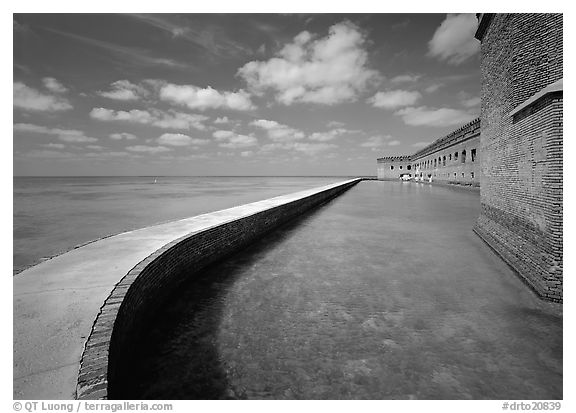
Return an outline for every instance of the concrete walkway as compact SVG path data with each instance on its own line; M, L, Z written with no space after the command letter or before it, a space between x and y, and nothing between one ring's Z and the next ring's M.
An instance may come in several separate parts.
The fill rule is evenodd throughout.
M79 365L86 340L100 308L116 284L137 264L152 253L173 240L276 206L340 185L341 182L241 206L125 233L97 241L51 259L28 269L14 277L13 284L14 310L14 399L73 399L75 392Z

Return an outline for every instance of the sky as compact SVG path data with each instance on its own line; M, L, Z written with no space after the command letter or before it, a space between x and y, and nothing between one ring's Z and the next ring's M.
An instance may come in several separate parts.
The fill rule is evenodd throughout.
M104 14L13 14L13 171L15 176L140 175L152 176L173 175L206 176L286 175L359 176L376 174L376 157L410 154L479 116L480 97L479 42L473 38L477 23L474 14L158 14L154 15Z

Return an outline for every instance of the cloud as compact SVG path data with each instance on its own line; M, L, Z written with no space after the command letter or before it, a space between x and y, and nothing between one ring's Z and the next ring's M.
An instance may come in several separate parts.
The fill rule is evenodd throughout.
M417 91L394 90L376 93L372 98L368 99L368 103L371 103L375 107L390 109L394 109L405 106L411 106L421 99L421 94Z
M293 149L297 151L305 153L307 155L315 155L319 153L324 152L337 147L337 146L333 144L319 143L315 143L295 142L293 145Z
M309 137L310 140L323 142L324 141L329 141L334 139L340 135L344 134L351 131L342 128L338 128L325 132L318 132L312 133Z
M249 157L253 155L253 151L243 151L239 154L243 157Z
M201 49L211 57L228 58L238 56L246 55L250 53L250 49L244 46L226 34L226 31L220 26L208 23L206 18L199 16L194 20L190 21L190 15L178 15L156 14L152 15L140 14L135 14L131 16L141 21L168 33L175 39L188 41L196 47Z
M290 141L299 140L305 138L305 134L301 131L279 123L275 121L268 120L262 119L251 121L250 125L258 127L267 131L268 138L276 142L286 142Z
M427 93L432 93L440 89L440 88L444 86L445 85L437 83L435 84L430 85L423 90Z
M112 83L110 91L100 91L96 93L100 96L116 100L129 101L142 99L140 98L145 97L149 94L147 90L141 86L132 83L127 80L119 80Z
M14 82L13 87L13 106L26 110L35 111L45 111L50 112L63 111L72 109L72 105L65 99L60 97L43 94L35 89L31 88L20 82Z
M134 146L130 146L126 147L126 150L133 152L145 153L154 154L166 152L172 150L163 146L154 146L136 145Z
M209 117L198 114L189 114L173 111L164 112L153 108L149 111L135 109L128 111L117 111L105 108L93 108L89 115L93 118L102 121L123 121L132 123L152 125L160 128L169 129L187 129L194 128L200 130L205 130L206 126L202 122L206 121Z
M460 64L469 59L479 51L479 43L474 37L477 26L477 22L474 14L448 14L446 18L437 29L429 43L429 55L456 65Z
M117 140L124 140L122 139L129 140L136 140L139 138L138 137L132 134L122 132L124 133L114 133L109 135L110 139Z
M45 87L46 88L52 92L57 93L65 93L69 90L53 77L46 77L42 79L42 80Z
M421 77L421 75L407 74L403 75L400 75L396 76L391 79L390 80L391 83L395 84L408 83L412 83L418 81Z
M473 98L463 99L461 102L462 105L468 108L478 107L481 103L481 98L479 97L471 97Z
M42 126L32 124L24 123L18 123L13 125L14 131L33 133L52 135L57 136L61 140L66 142L81 143L95 142L99 139L85 136L84 132L77 130L70 130L55 128L49 128Z
M332 128L334 127L337 128L345 126L345 123L337 121L330 121L327 125L327 127Z
M391 140L392 136L388 135L383 136L373 136L369 138L364 142L359 145L362 147L371 148L374 150L386 146L395 146L401 142L395 140Z
M193 85L178 85L169 83L165 83L160 89L160 99L196 110L217 109L227 109L243 111L250 110L255 108L250 99L250 95L246 91L242 90L235 92L225 91L221 92L209 86L205 88L201 88Z
M226 124L230 122L231 121L227 118L229 117L223 116L225 117L217 117L214 121L215 124Z
M238 70L238 75L245 79L250 89L256 93L261 94L268 90L275 92L275 100L288 106L296 102L306 102L330 105L342 102L356 100L359 93L364 90L368 83L379 78L378 72L366 68L368 57L364 46L366 38L355 25L349 22L341 22L330 27L328 36L315 40L313 35L307 31L303 31L294 38L292 43L285 45L274 57L267 61L251 61Z
M422 148L430 144L431 142L420 141L413 144L411 146L415 148Z
M163 58L158 58L150 55L150 52L146 49L127 47L90 38L67 32L50 28L44 28L44 30L91 45L110 52L124 61L124 62L137 65L152 66L166 66L174 68L185 68L189 66L171 59Z
M213 133L213 135L219 143L219 147L230 148L243 148L257 145L258 141L255 137L251 136L238 134L232 131L218 130Z
M209 143L210 141L206 139L193 138L187 135L181 134L177 134L167 133L160 136L157 141L160 145L177 146L202 145Z
M447 108L430 108L424 106L420 107L410 107L399 110L395 114L402 117L403 121L408 125L415 126L428 126L439 127L459 125L473 120L477 115L457 109Z
M65 144L55 143L49 143L44 145L42 145L48 148L62 149L66 147L66 145Z
M93 150L102 150L105 148L99 145L87 145L86 147Z

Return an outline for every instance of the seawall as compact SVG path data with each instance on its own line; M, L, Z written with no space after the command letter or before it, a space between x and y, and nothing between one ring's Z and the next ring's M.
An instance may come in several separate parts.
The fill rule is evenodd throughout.
M14 311L14 355L13 398L18 399L99 399L113 397L115 384L122 378L122 362L129 357L132 340L144 326L147 315L184 281L183 275L192 276L208 265L239 250L267 232L342 193L362 179L358 178L177 221L116 235L84 246L30 268L16 276L13 281Z

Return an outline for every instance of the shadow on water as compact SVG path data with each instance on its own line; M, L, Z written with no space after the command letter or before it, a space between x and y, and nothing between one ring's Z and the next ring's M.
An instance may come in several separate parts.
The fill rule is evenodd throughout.
M266 235L254 244L236 253L222 262L214 264L194 276L180 287L177 293L169 298L165 307L149 321L149 330L138 341L142 344L134 350L134 365L126 366L128 372L119 396L124 399L241 399L246 398L243 392L233 389L230 385L217 348L217 336L228 291L244 273L244 269L248 268L258 261L262 253L286 241L301 226L311 219L333 200L331 200L300 217L290 221Z

